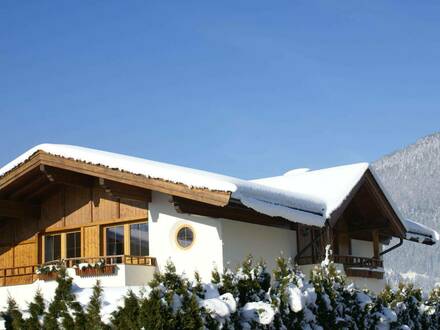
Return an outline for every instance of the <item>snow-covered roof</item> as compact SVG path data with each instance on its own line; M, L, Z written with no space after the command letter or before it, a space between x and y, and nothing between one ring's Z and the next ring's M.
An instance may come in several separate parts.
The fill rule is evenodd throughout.
M422 243L429 244L435 244L440 240L440 236L438 232L424 225L409 219L405 219L403 222L407 230L406 239Z
M41 144L29 150L0 169L0 177L4 175L27 160L38 151L42 151L52 155L62 157L119 170L147 177L185 185L189 187L207 189L214 191L230 192L232 198L239 200L245 205L261 213L273 216L279 216L295 222L318 226L323 226L325 222L325 203L317 197L308 195L299 191L290 191L228 176L213 173L144 159L125 155L76 146L52 144Z
M76 146L53 144L41 144L29 150L0 169L0 178L29 159L39 150L52 155L88 163L147 177L185 185L191 188L198 188L231 193L231 198L239 201L246 206L264 214L274 217L282 217L293 222L317 226L324 226L326 220L334 211L340 207L369 168L368 163L360 163L312 171L305 169L298 169L289 171L283 175L279 176L254 180L246 180L205 171L114 153ZM393 206L398 216L405 225L408 232L408 239L419 240L420 236L435 241L439 241L439 235L434 230L412 221L404 221L397 209Z
M368 163L353 164L312 171L305 169L298 169L289 171L281 176L253 180L253 182L263 184L271 187L283 189L293 192L301 192L315 197L324 201L326 208L325 216L328 218L335 210L339 208L362 177L369 168ZM439 241L439 234L434 230L412 220L405 219L401 214L374 171L370 169L373 176L393 209L407 230L406 239L427 244L434 244Z
M354 164L334 167L325 169L310 171L306 169L299 169L290 171L281 176L252 180L252 182L261 184L270 187L287 190L293 193L303 193L312 196L321 200L325 203L326 209L325 216L328 218L344 201L365 173L368 168L368 163L358 163Z

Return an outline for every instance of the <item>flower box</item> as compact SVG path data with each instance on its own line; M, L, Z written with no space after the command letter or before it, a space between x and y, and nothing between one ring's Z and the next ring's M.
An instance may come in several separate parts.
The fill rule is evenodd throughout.
M75 268L76 275L82 277L87 277L102 276L111 275L115 274L116 266L114 265L103 265L105 266L97 267L79 267Z
M58 276L58 272L56 271L49 271L51 272L41 273L37 274L37 276L38 280L47 281L51 281L56 280Z

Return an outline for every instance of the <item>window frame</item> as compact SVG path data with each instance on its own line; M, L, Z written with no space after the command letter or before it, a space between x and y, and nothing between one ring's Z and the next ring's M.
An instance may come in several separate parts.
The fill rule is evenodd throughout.
M123 231L123 241L122 248L123 246L123 251L122 255L127 255L127 231L126 224L111 224L113 225L103 226L102 230L103 244L103 251L105 256L107 257L111 257L114 255L110 255L108 254L107 237L107 229L119 227L122 227Z
M64 259L63 258L63 244L62 233L52 233L44 235L43 239L42 254L42 259L43 263L48 263L60 260ZM46 243L47 245L46 239L50 237L56 237L54 236L59 236L60 238L60 258L58 259L46 260ZM53 250L53 254L55 254Z
M175 243L179 249L183 250L187 250L191 249L194 245L196 240L196 233L193 227L194 226L192 226L188 224L182 224L176 228L174 236L175 242ZM192 243L185 247L180 244L178 237L179 232L185 228L186 228L190 229L193 235Z
M142 221L138 222L135 222L127 224L128 226L128 235L129 233L128 242L128 250L127 248L128 253L130 256L134 256L131 250L131 226L134 225L146 224L147 225L147 229L148 241L147 239L148 245L148 255L139 255L139 257L149 256L150 254L150 238L149 236L150 230L148 221Z
M81 258L83 253L82 254L82 249L83 243L82 234L81 230L77 230L73 231L65 232L65 249L66 259L73 258ZM70 234L79 234L79 243L80 241L79 248L79 256L72 257L68 257L68 241L67 236Z
M83 237L81 229L74 229L76 230L62 231L48 232L44 233L41 237L41 258L42 264L48 263L59 260L67 259L67 234L75 233L79 233L80 237L80 254L79 258L83 257ZM50 236L60 236L60 259L50 260L52 261L46 261L46 238Z

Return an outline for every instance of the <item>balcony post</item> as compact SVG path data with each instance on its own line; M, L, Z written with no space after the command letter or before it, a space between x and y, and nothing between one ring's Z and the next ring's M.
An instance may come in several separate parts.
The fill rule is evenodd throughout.
M378 230L374 230L372 231L373 245L373 256L375 259L379 259L380 257L380 253L379 248L380 250L379 234Z

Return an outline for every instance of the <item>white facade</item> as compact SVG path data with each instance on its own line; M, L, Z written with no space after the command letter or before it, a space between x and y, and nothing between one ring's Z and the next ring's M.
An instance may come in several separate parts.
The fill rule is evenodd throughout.
M237 221L225 220L223 223L223 257L224 263L233 269L243 261L250 253L255 259L255 261L264 260L267 264L269 271L273 270L276 266L276 258L280 256L287 258L295 258L297 251L296 231L266 226L251 224Z
M269 271L275 267L275 258L281 255L289 259L296 255L296 232L288 230L224 219L216 219L208 217L178 213L171 202L171 196L153 191L149 211L149 225L150 255L157 259L158 266L161 271L169 259L174 263L178 272L191 277L195 271L199 272L203 280L207 281L211 280L211 272L216 266L221 272L225 266L234 269L239 264L250 254L257 260L263 259L268 265ZM192 228L195 236L193 245L186 249L179 247L176 241L177 232L185 224Z
M217 266L219 270L223 269L221 227L221 220L212 218L178 213L171 202L171 196L153 191L152 196L152 201L149 205L149 227L150 255L156 258L159 269L163 270L168 260L171 260L179 273L183 272L188 276L192 276L197 270L205 281L210 280L212 269ZM193 230L195 235L193 244L190 248L186 249L179 247L176 241L177 232L182 225L189 225Z
M372 258L374 255L373 242L353 239L351 241L351 245L352 255L354 256L361 257L365 257Z
M172 202L172 197L163 193L153 192L149 210L149 225L150 255L157 259L159 270L163 270L168 260L172 261L176 267L178 273L183 273L189 277L193 276L194 272L198 271L204 281L209 281L214 267L221 271L226 267L234 269L250 254L254 257L255 261L264 260L270 272L276 267L276 258L281 255L286 258L294 258L297 253L296 231L235 221L227 219L216 219L208 217L177 213ZM176 241L177 231L184 225L191 227L194 233L194 243L186 249L179 247ZM356 240L352 240L352 255L356 256L373 257L373 247L372 242ZM361 288L367 287L374 291L380 291L384 286L384 280L369 278L350 277L347 281L352 281ZM305 265L301 267L307 277L315 265ZM337 264L338 269L344 274L344 265Z

